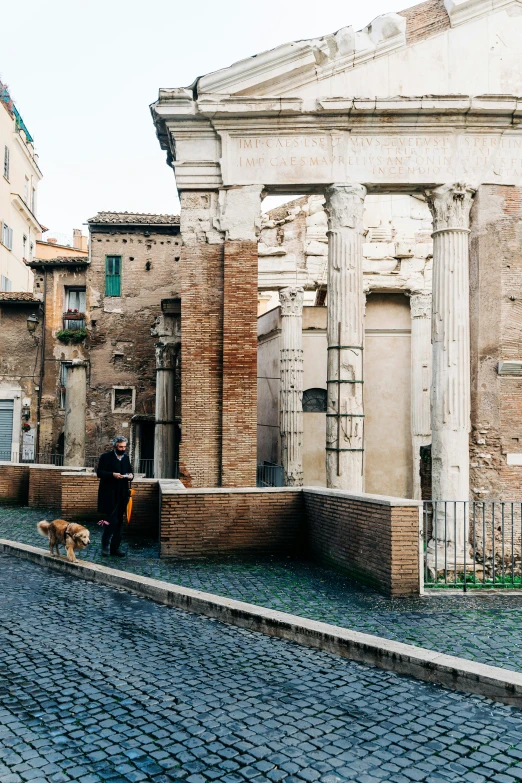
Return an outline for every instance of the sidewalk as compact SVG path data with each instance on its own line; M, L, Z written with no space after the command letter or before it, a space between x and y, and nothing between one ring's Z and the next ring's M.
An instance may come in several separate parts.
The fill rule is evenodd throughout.
M231 560L224 562L159 561L156 543L128 543L127 558L116 561L100 557L100 530L94 525L92 545L78 556L82 559L168 582L324 622L519 672L522 666L522 595L439 595L413 599L389 599L352 582L337 572L302 561L269 559L250 562ZM38 520L55 516L52 511L0 506L0 537L44 548L47 544L37 532L35 525Z

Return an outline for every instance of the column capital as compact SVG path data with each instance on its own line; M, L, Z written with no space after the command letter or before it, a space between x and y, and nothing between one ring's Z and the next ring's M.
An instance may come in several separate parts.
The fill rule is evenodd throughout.
M427 202L433 217L433 225L434 233L446 230L469 230L470 212L475 189L465 183L454 183L445 185L425 191Z
M289 288L279 290L279 298L282 316L302 316L303 303L304 299L304 289L301 287L287 287Z
M355 229L362 232L363 228L363 219L364 201L366 196L367 190L363 185L355 184L333 184L326 189L325 193L326 199L325 210L328 216L328 227L330 231L343 228Z
M431 292L418 292L410 294L410 302L411 318L424 318L426 319L431 318L432 310L432 296Z
M175 370L176 354L175 346L173 343L155 342L156 356L156 368L160 370Z
M261 205L264 187L260 185L247 185L245 186L236 186L219 191L218 213L214 223L215 228L223 232L226 240L249 241L256 242L258 231L260 227Z

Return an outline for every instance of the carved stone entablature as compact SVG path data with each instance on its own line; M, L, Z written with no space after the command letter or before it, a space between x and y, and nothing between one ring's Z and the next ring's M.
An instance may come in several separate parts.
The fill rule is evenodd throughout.
M456 183L454 184L447 184L432 190L426 190L426 196L428 204L432 213L434 225L434 232L452 229L469 230L469 219L472 200L476 190L464 183Z
M282 316L292 316L301 317L302 313L304 297L304 289L301 287L290 287L279 291L279 297Z
M412 293L410 297L410 302L411 318L423 318L427 319L431 318L432 304L432 297L431 293L418 293L414 294Z

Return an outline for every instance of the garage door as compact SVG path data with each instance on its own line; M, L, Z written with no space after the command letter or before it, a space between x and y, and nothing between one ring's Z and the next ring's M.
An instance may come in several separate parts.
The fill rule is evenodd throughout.
M13 414L14 400L4 400L0 399L0 460L5 461L10 461L12 457L11 453L12 449L13 419Z

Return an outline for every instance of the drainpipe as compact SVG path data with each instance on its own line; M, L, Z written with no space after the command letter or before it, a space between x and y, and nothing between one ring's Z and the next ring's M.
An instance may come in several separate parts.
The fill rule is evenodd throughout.
M44 266L44 284L42 328L41 351L40 363L39 386L37 400L37 431L35 455L37 461L40 451L40 426L41 406L43 386L45 361L45 345L46 323L46 310L47 288L47 270Z

